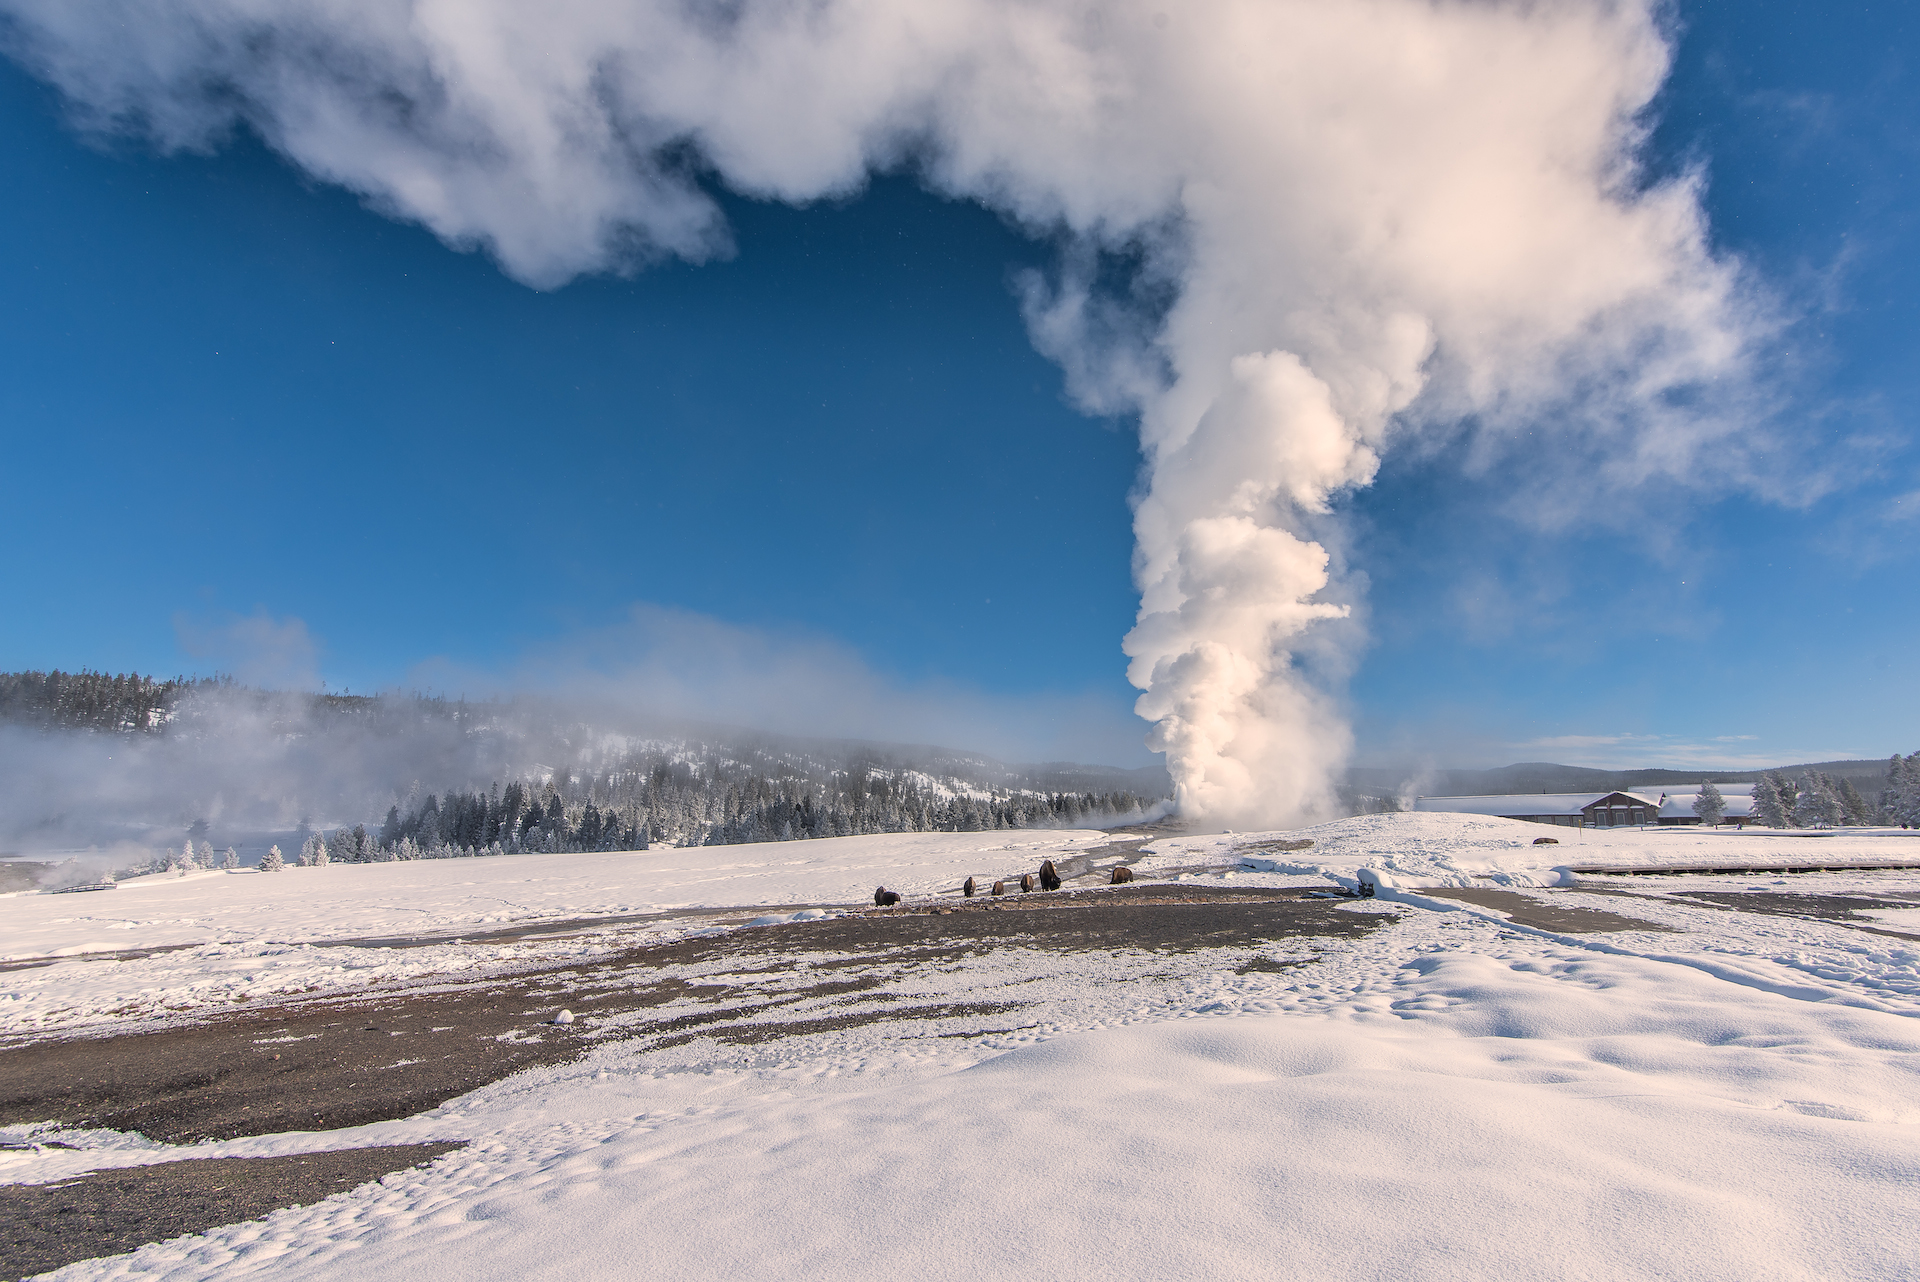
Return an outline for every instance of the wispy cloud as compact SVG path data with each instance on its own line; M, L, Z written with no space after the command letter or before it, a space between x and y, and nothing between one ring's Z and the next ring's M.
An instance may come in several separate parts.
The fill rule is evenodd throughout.
M248 616L225 612L202 616L177 611L172 618L178 644L183 653L246 685L285 690L319 690L319 644L302 619L291 616L276 619L261 608Z
M834 638L796 628L752 628L680 608L639 603L617 624L579 632L494 671L432 659L410 672L411 683L425 690L498 694L529 692L576 699L643 720L703 721L796 735L922 743L980 752L1011 761L1068 760L1135 767L1153 763L1143 744L1145 729L1122 692L1056 691L1019 694L992 693L946 679L909 680L877 669L860 653Z
M1568 735L1539 738L1515 746L1522 749L1549 750L1585 750L1659 742L1660 736L1619 734L1615 735Z

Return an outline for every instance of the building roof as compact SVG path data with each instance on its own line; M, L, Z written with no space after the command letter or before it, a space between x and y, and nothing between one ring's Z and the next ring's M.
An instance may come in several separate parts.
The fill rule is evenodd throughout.
M1661 818L1682 818L1694 816L1694 804L1699 794L1695 791L1665 793L1660 812ZM1723 788L1723 818L1751 818L1754 813L1754 802L1751 792L1736 793Z
M1499 817L1556 815L1573 816L1581 814L1587 807L1614 797L1629 799L1651 808L1658 808L1661 804L1658 794L1616 792L1541 793L1419 798L1413 807L1417 811L1474 814Z

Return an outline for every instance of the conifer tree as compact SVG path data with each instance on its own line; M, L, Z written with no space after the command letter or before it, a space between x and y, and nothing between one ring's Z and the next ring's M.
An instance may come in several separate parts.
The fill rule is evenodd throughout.
M1693 805L1693 810L1702 825L1710 827L1719 825L1725 813L1725 800L1711 780L1702 783L1697 797Z
M280 849L277 845L273 845L262 859L259 867L261 872L276 872L284 869L284 860Z
M1920 824L1920 752L1903 758L1897 753L1890 758L1886 785L1881 794L1881 822L1906 826Z
M1882 822L1896 824L1901 822L1899 788L1903 771L1903 758L1895 752L1889 759L1887 776L1879 797L1879 817Z
M1797 826L1795 815L1800 789L1800 785L1781 771L1775 771L1770 773L1780 799L1781 807L1787 818L1786 827L1791 828Z
M1808 772L1803 776L1793 812L1794 824L1799 827L1833 827L1841 820L1841 804L1826 775L1816 772Z
M1851 826L1864 826L1874 823L1872 808L1850 779L1841 779L1839 783L1839 798L1842 807L1844 822Z
M1783 829L1792 825L1774 773L1767 773L1759 776L1754 785L1753 799L1753 815L1760 823L1770 828Z

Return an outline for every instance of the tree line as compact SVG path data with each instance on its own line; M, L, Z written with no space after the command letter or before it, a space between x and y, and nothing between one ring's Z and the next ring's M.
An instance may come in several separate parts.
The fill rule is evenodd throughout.
M1904 757L1895 753L1889 760L1886 782L1877 799L1870 802L1849 779L1835 779L1824 772L1806 771L1796 780L1779 771L1763 772L1754 783L1753 817L1762 825L1776 829L1887 825L1920 829L1920 751ZM1717 800L1718 790L1708 783L1701 788L1704 802L1710 789Z
M231 684L219 678L194 679L183 677L161 680L135 673L109 674L87 670L68 672L57 670L0 672L0 724L16 724L44 730L62 729L120 733L153 733L162 730L182 698L195 691Z
M1007 789L981 794L940 789L926 781L865 770L845 772L827 780L776 779L761 775L727 778L686 763L660 762L644 773L612 771L583 778L557 773L542 781L519 780L483 791L451 791L392 806L376 832L364 825L305 835L297 861L302 865L524 853L646 849L657 844L679 846L718 845L883 833L1051 828L1143 817L1154 803L1129 791L1043 792Z

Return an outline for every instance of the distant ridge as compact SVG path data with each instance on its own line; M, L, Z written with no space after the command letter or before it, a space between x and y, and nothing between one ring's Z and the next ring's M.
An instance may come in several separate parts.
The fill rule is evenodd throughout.
M1409 782L1417 782L1422 796L1471 796L1545 792L1599 792L1631 789L1639 785L1665 787L1711 780L1717 783L1750 783L1768 771L1779 770L1793 776L1805 771L1820 771L1837 779L1848 779L1870 797L1885 782L1888 763L1883 759L1804 763L1751 770L1644 768L1628 770L1604 770L1533 761L1483 770L1456 769L1417 773L1402 769L1355 767L1348 771L1348 786L1360 792L1391 796Z

